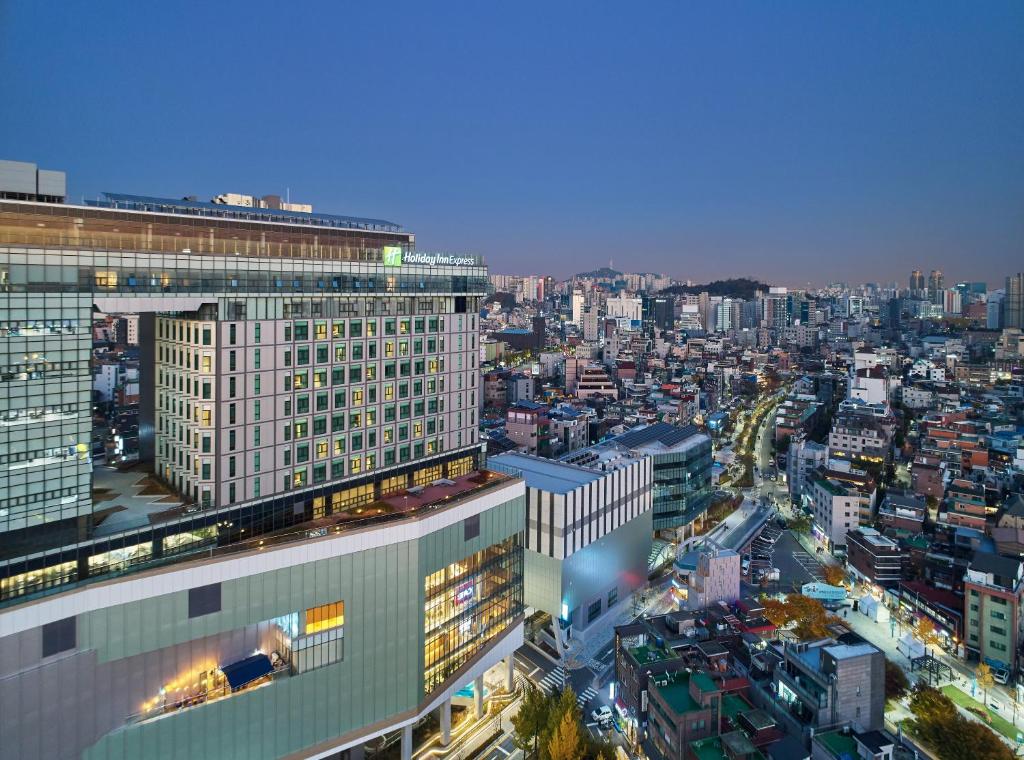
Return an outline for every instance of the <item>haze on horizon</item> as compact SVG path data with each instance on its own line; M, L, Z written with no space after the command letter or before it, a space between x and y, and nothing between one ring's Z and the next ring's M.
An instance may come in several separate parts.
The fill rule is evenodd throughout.
M269 4L99 4L74 1L55 14L43 3L0 6L0 66L19 75L0 78L0 101L8 107L0 127L0 156L67 171L73 201L107 190L164 196L286 193L318 210L393 219L416 233L418 248L483 253L494 273L566 275L607 265L628 271L656 271L699 282L742 275L794 286L837 281L906 282L910 269L942 269L948 282L983 279L996 288L1024 257L1024 3L968 4L821 3L698 5L669 2L631 4L321 4L293 9Z

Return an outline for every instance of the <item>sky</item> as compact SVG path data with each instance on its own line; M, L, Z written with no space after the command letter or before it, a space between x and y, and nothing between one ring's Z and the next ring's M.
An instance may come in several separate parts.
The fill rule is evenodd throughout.
M910 269L942 269L948 282L983 279L995 286L1024 263L1024 10L1022 2L682 2L307 2L0 2L0 156L67 171L70 201L96 197L102 191L208 198L223 192L289 195L317 210L389 219L416 233L419 250L484 254L493 273L566 275L613 263L618 270L659 272L698 282L745 275L791 286L839 281L907 282Z

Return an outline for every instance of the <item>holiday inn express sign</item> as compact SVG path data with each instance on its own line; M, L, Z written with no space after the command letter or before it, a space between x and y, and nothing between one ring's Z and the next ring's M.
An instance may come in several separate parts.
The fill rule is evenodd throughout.
M446 254L411 252L404 252L399 246L384 246L382 259L384 267L399 267L405 264L417 264L431 266L471 266L477 263L474 256L459 256Z

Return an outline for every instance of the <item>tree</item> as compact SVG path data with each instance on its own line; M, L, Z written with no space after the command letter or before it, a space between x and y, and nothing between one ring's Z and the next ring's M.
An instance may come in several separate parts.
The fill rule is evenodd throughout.
M528 685L518 712L511 719L513 727L513 739L516 745L526 753L533 752L535 756L538 751L538 744L540 736L547 726L553 704L552 700L533 684Z
M915 736L932 749L940 760L1009 760L1014 754L1005 743L983 724L966 718L958 712L954 703L938 690L919 682L912 692L910 707L915 717L908 724Z
M797 637L803 640L811 640L823 638L829 635L828 626L835 618L829 615L820 601L800 594L792 593L785 598L790 618L796 624L793 630Z
M981 662L975 670L975 676L978 687L982 689L984 698L982 703L987 704L987 691L995 685L995 681L990 667L987 663Z
M938 646L940 641L934 625L930 618L924 617L920 617L915 624L914 633L915 637L923 643L926 647L931 646Z
M910 688L909 680L902 668L887 658L885 659L885 696L886 700L897 701L903 698L908 692Z
M767 597L762 597L761 601L764 608L764 617L777 628L782 628L790 622L789 611L785 601Z
M825 582L830 585L837 586L843 585L846 580L846 574L841 567L834 565L824 565L823 572Z
M811 529L811 520L809 516L801 514L788 521L787 526L792 532L799 534L809 534Z
M583 756L583 746L579 730L579 722L572 713L567 711L563 715L555 730L547 747L550 760L580 760Z

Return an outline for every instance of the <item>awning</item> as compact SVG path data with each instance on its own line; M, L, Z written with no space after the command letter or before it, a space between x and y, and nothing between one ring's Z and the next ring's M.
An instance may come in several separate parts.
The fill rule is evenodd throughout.
M237 689L272 672L273 667L268 656L264 654L256 654L242 660L220 668L232 689Z

